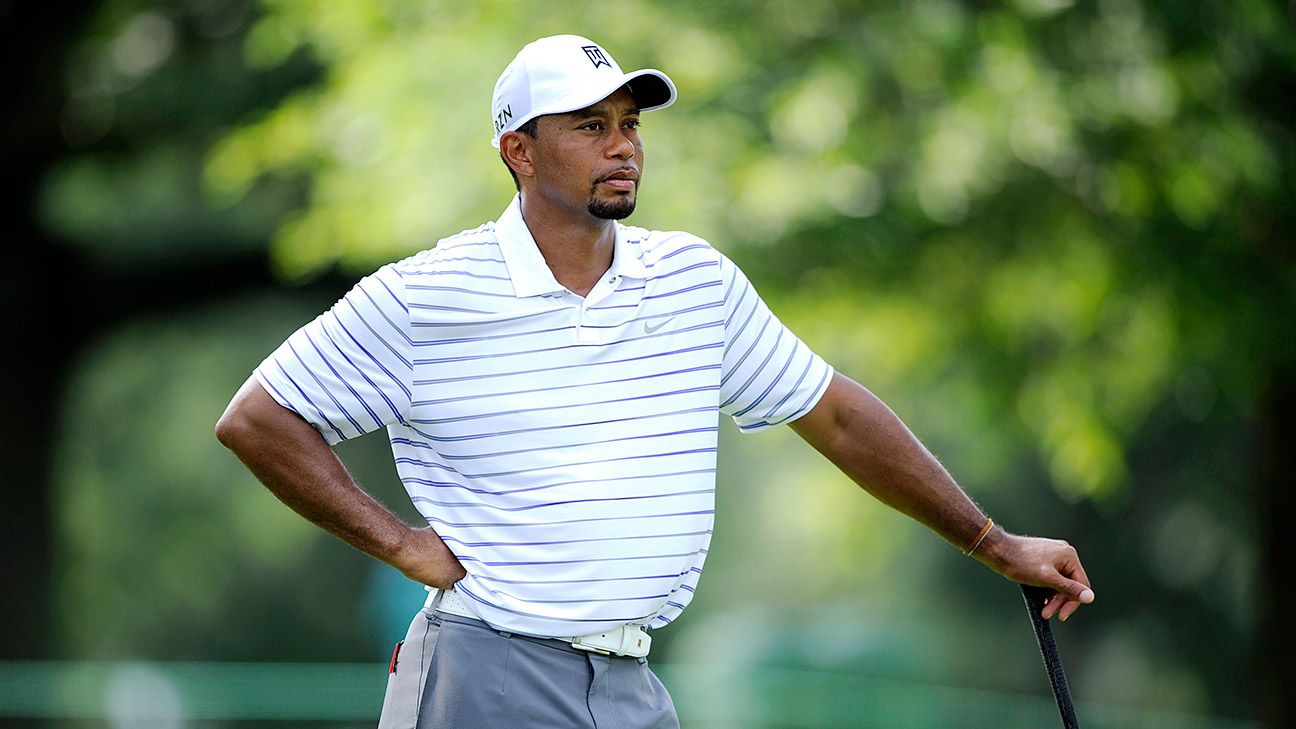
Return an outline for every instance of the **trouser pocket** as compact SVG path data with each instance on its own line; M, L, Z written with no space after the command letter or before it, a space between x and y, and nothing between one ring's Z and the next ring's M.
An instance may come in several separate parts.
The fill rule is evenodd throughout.
M415 729L417 722L421 699L430 663L440 629L440 620L421 610L414 618L404 640L396 645L389 668L388 680L378 729Z

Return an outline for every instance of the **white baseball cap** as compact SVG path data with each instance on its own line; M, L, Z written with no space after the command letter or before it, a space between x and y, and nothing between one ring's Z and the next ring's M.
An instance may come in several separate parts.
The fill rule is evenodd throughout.
M674 84L662 71L645 69L626 74L603 48L589 39L574 35L559 35L539 39L526 45L506 68L497 81L492 100L494 131L492 146L498 148L500 136L505 132L515 130L535 117L578 110L599 102L623 86L628 86L641 112L667 107L675 101L677 94Z

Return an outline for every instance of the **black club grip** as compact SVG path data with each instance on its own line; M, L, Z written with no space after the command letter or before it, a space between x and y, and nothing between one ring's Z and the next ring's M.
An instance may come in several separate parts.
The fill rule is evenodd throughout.
M1040 614L1045 603L1053 591L1047 588L1020 585L1048 677L1065 729L1080 729L1076 716L1067 681L1049 621L1042 618Z

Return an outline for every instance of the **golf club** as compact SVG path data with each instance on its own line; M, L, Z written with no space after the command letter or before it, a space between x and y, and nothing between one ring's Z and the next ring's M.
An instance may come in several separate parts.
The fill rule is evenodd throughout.
M1041 612L1046 601L1053 592L1048 588L1020 585L1048 677L1065 729L1080 729L1078 724L1067 681L1049 621L1041 617Z

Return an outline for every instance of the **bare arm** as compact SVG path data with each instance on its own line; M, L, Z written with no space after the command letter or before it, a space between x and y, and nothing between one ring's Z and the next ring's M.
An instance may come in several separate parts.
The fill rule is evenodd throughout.
M988 518L891 410L867 389L838 373L824 396L811 411L791 424L792 429L874 497L931 528L960 549L972 545ZM995 525L973 555L997 573L1016 582L1052 588L1056 592L1045 605L1042 615L1047 619L1056 614L1065 620L1084 603L1092 602L1094 595L1075 550L1064 541L1012 535Z
M278 404L253 377L248 379L237 393L216 425L216 437L231 450L272 493L297 513L363 551L401 570L407 576L425 585L448 589L467 573L432 528L412 528L362 490L318 432L300 416Z

